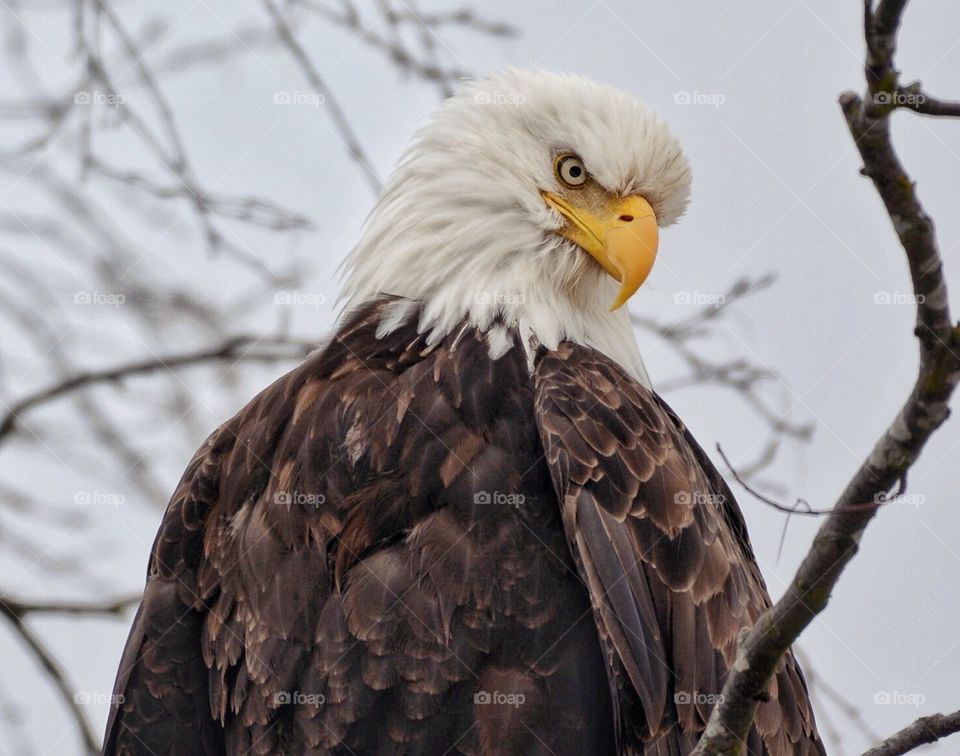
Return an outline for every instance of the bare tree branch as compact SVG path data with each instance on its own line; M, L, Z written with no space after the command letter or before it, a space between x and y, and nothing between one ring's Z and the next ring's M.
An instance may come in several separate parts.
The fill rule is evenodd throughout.
M878 509L863 505L884 495L903 479L931 436L949 416L948 402L960 378L960 329L951 322L943 267L932 220L926 213L892 145L889 120L891 109L883 104L882 92L890 96L897 91L897 72L894 66L896 35L907 0L883 0L874 11L872 0L865 0L867 101L852 93L845 93L840 100L848 126L864 162L863 173L870 177L883 202L906 255L917 305L916 334L919 340L920 362L917 380L902 409L846 487L817 536L785 595L739 638L737 657L694 755L740 754L759 702L784 654L813 618L826 607L832 589L855 554L862 534Z
M27 646L40 663L47 675L53 683L63 701L76 723L81 735L85 750L92 755L99 752L98 740L94 735L86 719L62 670L56 660L30 628L25 623L22 616L14 612L4 601L0 600L0 613L8 619L16 633Z
M821 696L828 698L838 707L843 715L849 719L854 730L863 737L878 741L883 738L873 731L871 723L866 720L858 707L848 699L844 693L826 681L819 671L813 660L803 653L799 646L794 646L793 651L801 665L814 704L816 704ZM819 731L824 740L829 740L835 750L840 753L843 749L840 734L832 724L827 708L815 706Z
M435 31L451 27L489 36L506 36L512 29L467 10L422 16L411 6L397 12L384 5L381 14L398 33L375 32L352 1L333 6L344 12L323 15L317 2L308 11L291 2L268 4L269 16L261 14L225 33L180 41L171 20L97 0L70 0L40 9L23 6L2 17L5 43L0 51L17 86L0 101L0 119L16 135L0 153L0 175L7 181L0 233L13 241L0 247L7 275L0 283L0 313L11 316L0 360L0 443L8 458L31 453L61 474L96 477L95 465L107 463L110 478L124 478L149 501L165 500L162 466L156 455L146 454L133 424L121 420L132 412L170 419L191 445L198 434L193 409L197 399L176 373L189 366L239 361L246 363L302 359L315 345L288 338L225 337L259 314L277 288L303 285L305 271L293 264L274 270L276 241L260 256L261 232L316 231L306 216L261 197L222 192L204 183L182 124L183 100L175 96L168 79L204 65L227 67L236 56L267 50L290 53L312 87L324 96L335 131L376 191L380 182L345 112L298 41L303 18L343 30L385 60L384 77L394 70L445 89L466 75ZM62 507L58 495L37 484L23 489L0 482L0 536L9 558L57 575L69 574L91 587L95 576L85 574L80 539L66 557L50 551L49 526L95 528L84 511ZM123 610L126 601L95 603L5 601L4 611L41 663L40 676L55 685L84 726L54 658L30 632L29 614L110 615ZM171 266L153 247L170 241L193 253L197 238L180 215L194 220L207 251L243 264L245 271L223 266L225 286L212 297L210 287L195 287L193 269ZM71 50L61 62L74 68L45 80L51 65L35 66L33 61L54 57L59 39L44 40L19 15L40 11L60 20ZM77 293L102 292L124 297L125 306L110 317L77 307ZM122 406L113 393L85 389L152 375L151 390ZM21 430L17 418L59 400L65 410L51 414ZM118 354L119 365L89 369L91 354ZM293 313L289 308L274 308L281 335ZM130 343L144 344L147 358L130 359ZM106 151L132 134L132 150ZM221 381L225 390L244 383L230 374ZM177 343L188 331L192 352ZM84 728L84 745L91 751L93 739ZM232 233L236 224L253 234Z
M27 602L20 600L15 600L7 596L0 595L0 602L4 607L4 611L17 617L22 618L29 614L108 615L122 615L125 611L139 602L141 594L137 594L99 602L76 602L62 601Z
M913 723L864 753L863 756L898 756L909 752L923 745L936 742L950 735L960 732L960 711L956 711L950 714L934 714L920 718Z
M960 117L960 102L943 100L934 97L923 91L921 83L917 81L905 87L898 87L892 98L880 97L878 93L877 100L893 99L891 105L895 108L902 108L914 111L919 114L938 117Z
M264 6L273 20L278 34L308 81L317 93L324 97L335 127L349 154L361 169L375 194L379 193L382 187L382 182L349 122L343 109L304 49L296 39L292 30L282 13L271 0L262 0Z
M396 17L398 20L411 22L418 26L432 28L443 26L460 26L473 29L491 36L514 37L519 33L516 28L507 23L499 21L490 21L480 18L473 9L466 7L455 11L429 13L410 10L409 4L406 11L390 8L388 15Z
M672 323L664 323L652 317L634 314L631 319L635 325L653 333L665 344L669 345L685 364L685 371L680 376L657 381L657 390L664 394L694 386L716 387L735 393L769 428L770 438L758 457L743 469L744 478L753 477L773 462L782 439L786 437L802 442L811 439L813 428L810 424L790 421L785 412L778 411L772 406L764 389L770 384L780 383L781 379L777 372L744 356L735 356L723 359L711 359L701 347L702 343L718 336L717 323L743 300L772 286L776 277L770 273L756 278L741 278L692 315Z
M402 44L402 40L397 38L389 39L377 33L369 24L365 24L359 15L353 9L337 12L321 4L307 0L297 0L297 4L307 9L333 24L355 33L363 43L387 56L401 71L413 74L422 79L437 84L443 96L451 94L454 83L469 76L469 72L461 68L440 66L434 59L421 60ZM435 37L432 26L425 22L418 25L422 35L421 39L431 40L423 44L427 57L431 58L431 46ZM384 15L385 20L396 22L416 18L412 13L401 16L388 10ZM488 31L490 36L503 36ZM487 31L477 27L477 31Z
M779 511L791 515L824 516L839 511L835 508L823 509L813 508L806 499L800 498L792 505L786 505L762 494L748 484L730 462L722 448L718 443L717 450L732 476L747 492L763 503ZM875 509L891 500L882 495L875 501L858 505L850 505L849 508Z
M275 361L279 359L301 358L315 346L306 342L248 335L233 336L218 345L188 352L136 361L109 368L78 373L53 385L22 398L11 405L0 423L0 439L12 432L21 414L37 406L76 390L94 384L115 382L132 376L164 370L171 370L200 363L222 360ZM292 353L276 351L277 346L292 346L297 349ZM274 349L257 349L257 347L274 347Z

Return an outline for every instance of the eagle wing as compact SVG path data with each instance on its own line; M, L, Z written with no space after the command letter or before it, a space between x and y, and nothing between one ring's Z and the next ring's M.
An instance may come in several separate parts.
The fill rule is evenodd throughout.
M533 386L520 345L493 361L484 334L468 327L433 345L411 325L386 335L377 331L383 317L379 303L355 314L328 345L271 386L213 434L191 462L167 509L151 555L146 591L121 663L105 749L108 754L253 753L543 753L610 752L612 712L604 667L587 597L568 552L533 416Z
M743 520L732 494L707 457L669 407L602 353L565 342L555 351L540 353L535 369L535 411L544 449L560 505L568 543L591 597L596 625L605 649L613 698L619 705L618 726L622 743L642 743L645 753L687 753L697 741L734 660L738 630L752 624L771 603L750 546ZM748 745L751 754L822 754L803 677L792 655L788 655L768 688L770 699L760 705Z
M199 550L200 529L217 483L218 467L214 433L195 454L176 489L153 546L146 586L120 661L103 750L105 754L224 754L222 730L212 718L207 695L208 677L198 641L202 630L202 614L196 609L203 605L193 570Z

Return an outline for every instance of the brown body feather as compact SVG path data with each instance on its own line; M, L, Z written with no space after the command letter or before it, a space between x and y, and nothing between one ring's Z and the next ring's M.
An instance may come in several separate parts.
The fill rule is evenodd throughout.
M601 354L570 344L538 356L532 377L520 344L491 361L483 333L465 327L432 347L408 325L378 340L380 301L355 313L326 347L263 392L210 437L191 462L172 499L154 545L144 598L122 658L105 746L106 754L269 753L686 753L697 739L732 658L736 633L769 604L737 506L721 478L669 408ZM822 754L802 677L790 656L771 687L771 701L762 705L749 746L756 754Z

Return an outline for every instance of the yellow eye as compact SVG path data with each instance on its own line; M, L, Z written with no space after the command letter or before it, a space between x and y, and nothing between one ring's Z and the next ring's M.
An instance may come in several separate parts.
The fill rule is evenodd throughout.
M573 188L580 187L586 182L588 175L583 162L580 157L572 153L566 153L559 156L555 162L555 172L557 176L564 185Z

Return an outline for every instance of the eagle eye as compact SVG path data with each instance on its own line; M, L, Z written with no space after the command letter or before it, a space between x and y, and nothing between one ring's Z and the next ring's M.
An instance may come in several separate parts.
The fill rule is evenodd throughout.
M575 154L571 153L563 153L556 158L554 165L556 176L565 186L572 188L577 188L581 186L586 182L588 175L584 164L581 158Z

